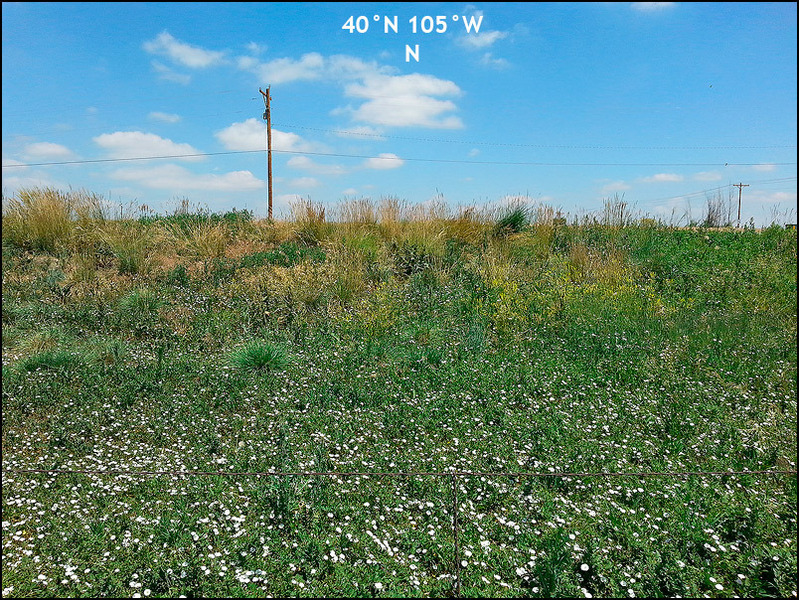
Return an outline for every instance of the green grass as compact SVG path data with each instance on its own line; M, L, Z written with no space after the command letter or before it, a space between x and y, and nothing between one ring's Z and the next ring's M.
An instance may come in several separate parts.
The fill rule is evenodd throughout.
M278 346L266 342L252 341L231 353L230 357L230 361L233 366L242 370L261 371L281 370L285 368L288 362L286 355L284 350Z
M548 225L528 220L510 235L493 235L497 220L466 236L441 237L442 223L328 225L323 241L279 236L272 224L262 225L235 217L227 243L244 249L212 263L191 253L134 273L98 258L93 287L80 294L75 265L86 265L85 250L58 243L59 254L3 239L3 596L448 596L459 572L462 596L536 596L795 596L796 566L796 475L696 475L647 477L529 476L523 474L796 470L796 232L773 228L761 231L682 230L647 224ZM353 475L352 473L495 473L456 476L459 567L455 566L452 475ZM118 472L207 471L262 473L244 476L131 475ZM204 214L173 219L176 223L227 222ZM81 471L70 474L10 472L23 469ZM141 248L157 264L163 248ZM154 217L136 227L162 227Z

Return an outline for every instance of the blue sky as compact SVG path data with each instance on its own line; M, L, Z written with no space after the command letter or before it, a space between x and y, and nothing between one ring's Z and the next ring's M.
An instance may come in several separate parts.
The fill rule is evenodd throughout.
M238 207L265 215L266 171L264 106L258 88L271 85L275 214L280 215L295 197L333 205L346 198L395 196L415 205L438 197L454 207L497 203L521 196L577 216L601 208L604 199L618 194L641 212L669 220L700 218L708 195L738 193L730 184L744 182L742 221L796 220L797 13L793 3L269 3L56 3L2 3L2 140L4 196L31 185L90 190L122 205L141 204L168 213L183 198L216 212ZM344 29L350 16L363 33ZM386 18L396 21L398 33L385 29ZM418 45L418 61L405 51Z

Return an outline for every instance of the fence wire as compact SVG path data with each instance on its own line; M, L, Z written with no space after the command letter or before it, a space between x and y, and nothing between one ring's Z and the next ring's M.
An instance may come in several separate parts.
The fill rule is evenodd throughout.
M514 472L478 471L392 471L388 472L372 471L298 471L294 472L276 471L173 471L167 470L145 471L120 469L74 470L50 469L3 469L2 474L100 475L203 477L208 476L231 477L414 477L418 476L449 478L451 483L452 505L453 567L454 576L454 597L461 597L461 568L459 536L459 516L457 482L458 478L469 477L536 478L623 478L627 477L638 478L660 477L675 478L697 476L797 476L797 470L723 471L607 472L541 472L519 471Z

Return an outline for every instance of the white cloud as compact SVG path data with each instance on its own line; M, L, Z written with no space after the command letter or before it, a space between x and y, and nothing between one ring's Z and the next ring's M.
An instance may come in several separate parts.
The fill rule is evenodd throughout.
M401 167L405 162L395 154L391 153L381 153L376 157L370 158L363 162L363 167L370 169L381 170L395 169Z
M455 83L425 74L396 75L396 69L345 55L337 55L326 57L318 53L308 53L297 59L287 57L264 62L250 55L237 58L237 64L240 69L254 73L262 84L278 84L300 81L320 80L338 83L344 86L345 97L365 100L360 106L335 109L332 114L347 114L355 121L370 126L418 126L434 128L459 128L463 126L460 118L447 114L458 109L452 100L441 100L438 96L455 97L461 95L461 90ZM495 66L502 62L495 60Z
M150 119L167 123L176 123L180 121L181 117L176 114L165 113L157 111L149 112L148 118Z
M507 68L511 65L506 59L500 58L494 58L492 53L488 52L481 57L480 62L481 65L494 68L503 69Z
M480 150L476 148L472 148L468 153L468 157L475 157L479 155L480 154Z
M143 44L143 48L149 53L164 56L176 63L189 68L204 68L224 63L224 52L212 51L187 44L176 39L165 30L153 39Z
M468 51L475 52L483 52L478 64L491 68L504 69L510 67L509 61L503 58L496 57L493 52L488 51L500 40L504 40L512 42L519 37L525 37L529 35L529 29L524 25L520 23L513 26L511 30L505 31L494 30L490 31L486 30L478 32L466 33L456 38L456 44ZM478 10L474 17L480 17L482 12Z
M428 75L415 74L391 76L380 74L373 74L358 83L346 86L345 92L348 96L364 98L418 96L460 96L462 92L454 82Z
M27 166L23 162L13 159L2 158L2 166L10 166L19 167L20 170L27 168Z
M776 192L756 191L748 196L744 196L744 202L751 205L754 202L765 204L777 204L785 202L796 204L797 200L797 192Z
M722 179L722 175L720 173L713 171L703 172L696 173L693 177L694 180L699 181L718 181Z
M682 175L669 173L661 173L648 177L642 178L641 181L648 183L675 182L680 182L684 179Z
M167 190L176 194L194 190L209 191L240 192L264 189L265 183L256 177L249 171L235 171L222 174L214 174L210 173L200 174L194 173L178 165L170 164L159 165L136 168L119 169L112 173L111 177L117 180L133 182L141 186L153 189Z
M293 156L287 162L287 166L295 169L307 171L319 175L341 175L347 172L345 168L339 165L328 165L320 164L305 156Z
M120 131L109 134L103 134L94 138L93 141L106 151L111 158L131 158L184 155L189 154L199 154L200 152L188 143L177 143L154 134L137 131ZM203 157L187 157L182 160L201 160Z
M759 164L752 167L753 170L760 172L772 172L777 170L777 166L773 164L763 163L765 164Z
M623 181L615 181L606 184L602 187L600 191L603 195L611 193L616 192L626 191L631 189L631 186L627 183Z
M491 46L497 41L508 37L509 33L502 31L484 31L484 32L468 34L462 37L458 38L457 43L462 46L469 49L483 49Z
M303 177L294 179L288 181L288 186L296 188L303 188L307 189L317 187L321 185L319 181L312 177Z
M299 59L287 57L279 58L264 62L252 56L241 56L237 58L237 65L239 69L251 72L257 77L262 84L279 84L309 80L350 81L374 74L388 74L394 72L393 68L379 65L375 62L366 62L359 58L346 55L335 55L327 57L315 52L303 54Z
M464 127L459 117L445 114L457 110L456 105L450 100L442 100L434 96L461 96L461 90L454 82L423 74L411 74L399 76L374 75L345 87L345 94L350 97L367 99L365 103L351 112L352 119L373 125L401 127L406 126L417 126L433 128L455 129Z
M440 100L425 96L406 96L402 97L370 100L352 112L353 119L383 126L398 127L422 127L444 129L459 129L463 127L461 119L452 115L442 117L442 113L453 111L457 108L453 102Z
M339 130L334 132L336 136L343 138L354 139L360 139L369 138L370 140L381 141L386 139L381 130L370 126L356 126L354 127L347 127L346 130Z
M63 145L49 142L37 142L26 145L22 151L22 155L24 159L29 161L50 159L54 160L61 159L68 159L75 156L73 152Z
M320 53L307 53L298 60L290 58L280 58L266 62L262 62L252 57L238 57L237 62L239 68L254 73L263 84L281 84L295 81L320 79L324 73L325 59Z
M23 162L17 160L2 158L2 166L13 166L17 168L2 170L2 187L4 195L12 195L17 191L24 188L41 187L51 187L59 189L66 187L62 184L54 181L46 171L38 171L26 166Z
M632 2L631 7L634 11L649 13L658 12L672 7L677 4L674 2Z
M255 42L251 42L246 45L246 49L252 54L260 54L266 51L268 48L267 46L261 45Z
M170 68L155 60L150 62L153 68L159 75L160 79L177 83L184 85L188 85L191 81L191 77L188 75L175 72Z
M237 151L260 150L265 150L266 146L266 127L264 123L254 118L250 118L243 122L235 123L224 129L215 133L215 137L219 140L226 149Z
M239 151L266 150L266 127L264 122L251 118L241 122L235 123L224 129L214 134L227 150ZM271 132L272 140L272 150L277 151L304 152L324 151L324 146L315 142L308 141L294 133L281 131L273 128Z

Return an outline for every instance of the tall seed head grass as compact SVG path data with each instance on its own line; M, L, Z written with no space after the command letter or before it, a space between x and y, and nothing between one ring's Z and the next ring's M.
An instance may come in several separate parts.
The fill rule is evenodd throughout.
M404 224L409 219L408 210L408 203L396 197L382 197L377 209L378 224L378 228L383 238L387 240L397 240L402 233Z
M163 232L173 251L186 252L198 258L205 260L224 257L230 237L229 229L224 222L213 222L203 219L165 222Z
M102 214L102 203L99 197L94 194L80 191L65 193L50 187L39 188L20 188L12 198L3 197L2 232L3 243L9 243L31 250L53 252L70 248L78 221L96 218Z
M377 222L377 213L374 202L369 198L361 198L357 199L344 199L336 208L336 219L340 224L338 230L345 235L352 235L373 228Z
M442 221L450 218L450 210L448 206L441 196L436 197L410 207L408 214L411 221L423 222L434 221Z
M101 248L113 255L118 261L117 267L120 274L138 274L144 272L149 265L149 260L156 241L154 227L144 226L132 221L110 221L95 230Z
M295 235L300 242L309 245L317 245L325 241L329 237L331 230L331 226L326 221L326 207L320 203L314 202L310 199L301 199L291 203L291 211L292 219L295 224L296 231Z
M614 228L620 228L629 227L635 224L639 219L639 217L632 208L629 203L625 201L623 195L616 194L611 198L607 198L603 200L603 207L600 212L598 220L600 224Z
M444 222L444 229L447 237L465 243L476 245L480 243L484 238L487 229L485 216L474 206L460 208L457 213Z
M708 195L706 198L706 205L702 226L712 228L729 227L733 225L735 210L735 202L733 197L733 193L730 189L726 200L721 191L717 191L716 195Z

